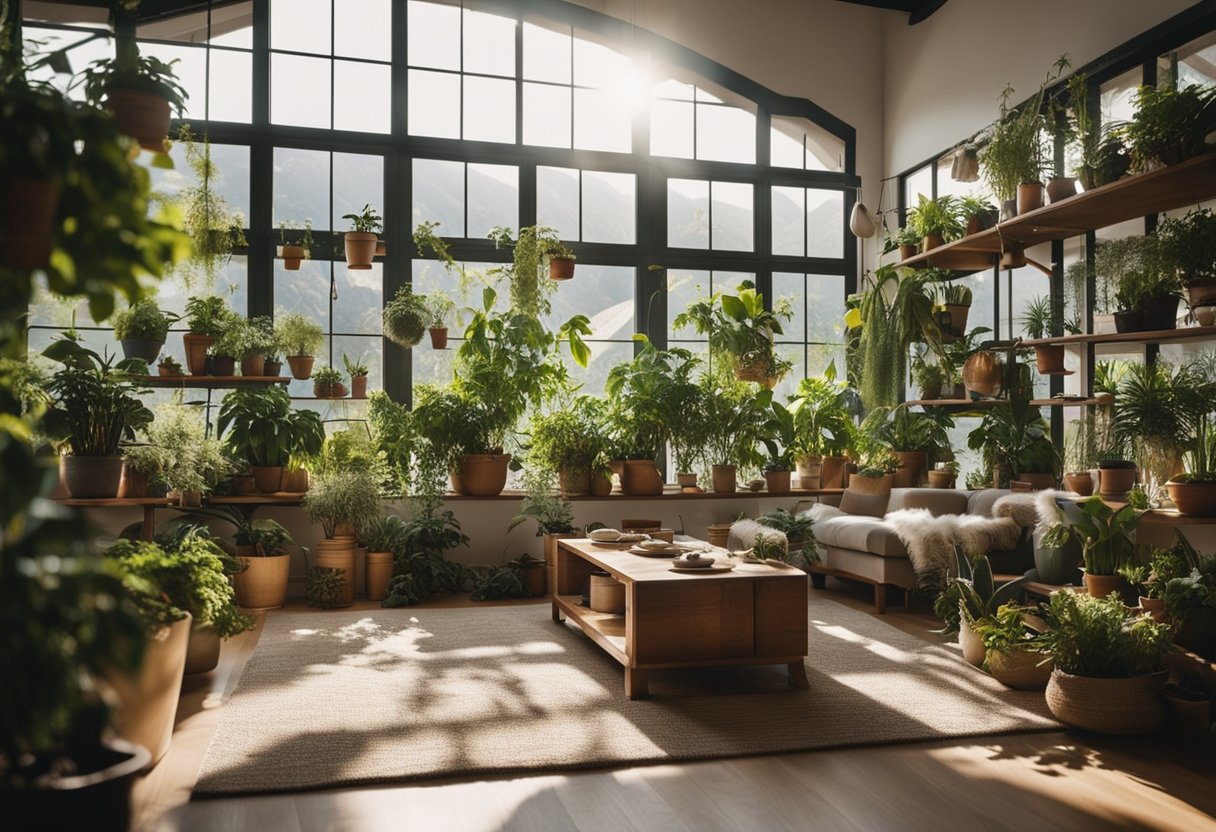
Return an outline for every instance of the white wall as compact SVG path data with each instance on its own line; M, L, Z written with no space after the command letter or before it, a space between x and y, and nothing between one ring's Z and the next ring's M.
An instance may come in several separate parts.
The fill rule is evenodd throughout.
M926 21L910 28L901 14L884 17L885 44L883 86L885 176L898 173L944 150L992 122L998 116L999 96L1008 81L1015 87L1017 102L1031 96L1055 60L1067 51L1074 67L1079 67L1194 4L1188 0L952 0Z

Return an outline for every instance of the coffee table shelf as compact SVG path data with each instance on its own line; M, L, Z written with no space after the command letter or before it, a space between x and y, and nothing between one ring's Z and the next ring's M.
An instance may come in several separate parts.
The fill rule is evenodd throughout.
M626 649L626 618L624 614L598 612L582 605L582 595L562 595L554 597L554 605L560 608L571 619L576 621L584 632L618 661L624 663L628 661Z

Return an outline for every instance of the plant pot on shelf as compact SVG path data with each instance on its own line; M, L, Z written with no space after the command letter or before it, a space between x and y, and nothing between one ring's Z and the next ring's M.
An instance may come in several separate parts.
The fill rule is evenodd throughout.
M346 261L348 269L361 270L370 270L376 253L378 238L375 233L367 232L353 232L345 232L343 237Z
M150 494L150 485L149 478L146 474L137 471L124 464L117 497L121 498L132 499L147 498Z
M1146 613L1150 615L1155 621L1161 622L1165 621L1167 617L1164 598L1150 598L1143 596L1139 596L1138 600L1140 608Z
M737 468L733 465L713 465L711 468L712 480L712 488L715 493L735 493L737 490Z
M187 368L189 373L196 376L205 375L206 369L207 351L215 340L213 336L191 333L185 333L183 339Z
M1207 517L1216 516L1216 482L1180 482L1168 481L1165 486L1170 499L1176 506L1180 514L1184 516Z
M238 547L237 557L246 568L233 578L237 604L241 607L252 609L270 609L282 607L286 602L290 561L290 555L286 554L263 557L254 556L250 545L242 555L242 547Z
M1216 280L1211 279L1191 280L1184 285L1184 292L1187 304L1193 309L1197 307L1216 305Z
M428 329L433 349L439 350L446 349L448 341L448 327L432 327Z
M1122 499L1137 483L1137 470L1131 463L1115 465L1099 465L1099 492L1104 497Z
M951 471L932 469L927 472L928 487L939 489L950 489L955 487L955 483L956 477Z
M1025 254L1025 247L1022 243L1011 240L1004 240L1002 245L1001 268L1006 269L1017 269L1026 266L1027 262Z
M965 334L971 306L970 304L947 304L943 306L946 314L946 325L950 332L956 334L961 335Z
M1041 375L1063 375L1068 373L1064 366L1065 352L1065 346L1057 344L1050 345L1035 345L1035 351L1037 371Z
M0 262L19 270L43 269L48 265L52 247L52 235L59 198L59 187L52 182L24 177L12 177L0 181L0 228L4 228L4 234L0 236Z
M1112 592L1121 593L1124 579L1119 575L1101 575L1085 572L1083 576L1084 585L1089 595L1093 597L1108 597Z
M918 254L918 246L911 244L901 244L898 248L900 260L905 260L915 256Z
M125 460L120 456L91 457L87 456L64 455L59 457L60 478L70 497L74 499L111 499L116 497L119 492Z
M284 468L281 486L282 491L286 493L300 494L305 493L309 490L310 484L310 478L309 471L304 468Z
M1002 200L1000 207L1000 221L1006 221L1013 219L1017 214L1017 201L1014 197L1013 199Z
M1146 331L1172 330L1176 328L1179 304L1179 298L1173 294L1149 299L1142 303L1141 310L1141 326Z
M209 672L217 667L221 649L221 640L210 623L204 623L194 622L190 628L185 661L184 675L194 675Z
M1094 488L1093 476L1090 471L1064 473L1064 486L1066 490L1071 491L1081 496L1092 496Z
M1165 713L1162 692L1168 673L1162 672L1122 678L1097 678L1071 675L1056 668L1052 673L1046 689L1046 699L1050 712L1060 721L1075 727L1106 734L1143 734L1158 731L1165 725Z
M1095 314L1093 317L1094 333L1099 335L1112 334L1116 334L1118 331L1116 319L1114 314Z
M944 245L944 238L939 234L927 234L922 238L921 245L921 251L926 252Z
M876 496L889 494L894 484L894 475L887 475L880 477L868 477L857 474L850 474L849 479L848 490L867 496Z
M818 455L804 454L795 459L795 469L798 477L799 489L813 489L820 488L823 457Z
M297 245L284 245L282 248L282 258L284 262L284 269L293 271L299 270L305 254L304 247Z
M1046 192L1049 202L1053 204L1063 201L1076 195L1076 179L1072 177L1053 177L1048 180L1046 187Z
M586 468L561 468L558 476L560 490L564 496L576 496L588 493L590 489L590 471Z
M202 506L202 492L197 490L176 491L176 505L182 508L196 508Z
M1117 333L1125 333L1138 332L1143 330L1142 319L1143 317L1141 309L1133 310L1121 310L1114 313L1114 317L1115 329Z
M549 275L550 279L558 281L565 281L573 278L575 271L575 260L570 258L556 257L551 257L549 261Z
M1019 216L1044 207L1044 185L1040 182L1030 182L1017 185L1017 212Z
M120 343L125 359L141 359L150 367L154 366L165 343L163 339L158 340L150 339L123 339Z
M610 474L596 473L592 473L589 479L589 491L592 496L601 497L609 496L612 492L613 486L612 480Z
M144 90L124 88L111 88L106 91L104 107L113 113L116 125L120 132L136 139L140 146L155 153L164 153L171 117L170 104L166 99Z
M376 243L375 255L383 257L387 254L387 245L385 240L378 239Z
M1020 647L1014 647L1007 652L992 650L987 652L986 661L987 669L995 679L1007 687L1018 690L1044 690L1049 682L1053 668L1053 661L1044 661L1047 657L1042 653L1033 651Z
M337 536L331 539L321 539L316 542L316 549L313 567L326 568L342 572L344 579L341 593L335 606L340 607L350 607L354 602L356 542L354 536Z
M205 363L206 375L218 377L233 377L235 373L236 362L235 358L230 357L212 356L208 356Z
M697 486L698 476L695 472L678 472L676 476L677 484L682 488L693 488Z
M253 495L257 493L256 481L252 475L247 476L237 476L232 478L231 485L233 493L238 496L244 496Z
M765 471L764 475L767 491L771 494L788 494L791 490L791 471Z
M920 392L922 400L935 400L941 398L942 390L942 381L935 382L922 385Z
M255 483L256 490L261 493L276 493L282 489L284 470L282 466L251 466L250 471Z
M281 375L282 367L281 361L268 361L270 360L264 362L263 369L264 374L268 377L278 377Z
M310 355L302 356L287 356L287 361L292 373L293 378L300 380L306 380L310 378L315 361L315 357Z
M150 752L141 746L115 738L98 742L95 747L72 749L70 774L49 774L32 784L3 792L5 821L15 829L82 829L81 820L87 818L89 832L128 832L131 814L130 797L137 774L151 764Z
M388 586L393 574L394 562L394 555L390 552L369 552L366 556L366 571L365 576L367 597L373 601L381 601L388 595Z
M351 376L351 397L354 399L367 399L368 375Z
M624 460L620 478L622 491L626 494L638 496L657 496L663 493L663 479L658 471L656 463L652 460Z
M848 464L848 458L841 456L824 456L821 461L820 478L820 488L843 488L846 482L845 475Z
M900 462L900 468L893 476L893 487L916 487L920 481L920 476L927 464L927 454L922 451L894 451L893 453Z
M185 660L192 620L190 615L165 627L149 637L143 665L134 676L116 672L106 673L105 681L113 690L117 702L113 714L117 737L149 749L152 766L163 757L170 745L185 666Z
M494 496L502 492L506 482L508 467L511 458L510 454L465 454L457 471L452 474L454 489L459 493L471 496Z
M241 375L248 377L260 377L264 375L265 371L265 359L263 355L259 354L253 354L242 357L241 362Z

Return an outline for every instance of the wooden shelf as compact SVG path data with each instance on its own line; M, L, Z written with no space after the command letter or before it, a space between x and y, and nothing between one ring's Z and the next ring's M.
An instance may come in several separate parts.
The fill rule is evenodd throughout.
M582 623L584 632L619 662L628 665L629 659L626 650L625 615L597 612L582 606L582 595L554 595L554 604L570 618Z
M1008 403L1006 399L982 399L978 400L958 399L938 399L934 400L913 400L904 403L910 406L935 407L943 407L964 410L971 409L980 410L987 409L1002 403ZM1097 399L1089 398L1074 398L1068 399L1053 398L1031 400L1030 405L1034 407L1066 407L1095 405L1099 403Z
M1195 339L1216 337L1216 326L1209 327L1189 327L1176 329L1106 334L1083 334L1023 340L1021 345L1030 347L1043 345L1104 344L1175 343Z
M209 389L228 389L242 387L264 387L277 384L286 385L292 381L292 377L272 376L224 376L190 375L171 377L149 375L141 378L140 384L152 387Z
M91 499L55 498L55 502L69 506L91 508L122 507L179 507L176 503L165 497L149 498L95 498ZM280 492L272 494L237 496L214 496L206 499L203 505L299 505L304 494Z
M1203 202L1216 194L1216 155L1209 153L1169 167L1131 176L999 223L995 228L965 237L899 262L898 267L922 268L930 266L957 271L977 271L993 267L995 256L1001 253L1003 240L1011 240L1029 247L1054 240L1066 239L1096 228L1108 227L1129 220Z
M837 495L843 494L844 488L810 489L794 489L784 494L776 494L763 490L756 492L745 490L727 493L708 491L696 493L683 493L678 486L666 486L663 495L629 495L615 490L608 496L580 495L566 498L574 502L607 500L616 501L649 501L745 499L770 498L800 498ZM518 501L524 498L525 492L517 490L504 490L501 494L485 497L457 494L449 492L444 495L445 501Z

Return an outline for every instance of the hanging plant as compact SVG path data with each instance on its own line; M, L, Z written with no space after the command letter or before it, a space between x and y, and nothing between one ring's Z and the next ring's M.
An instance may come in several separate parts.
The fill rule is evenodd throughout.
M175 200L182 212L184 230L191 236L192 248L181 274L188 290L192 288L193 278L201 274L205 287L209 289L230 259L234 250L247 245L243 230L245 223L243 215L232 208L224 197L214 190L222 175L212 160L210 144L205 135L200 143L196 140L188 123L180 127L178 140L184 145L186 159L196 178L196 183L182 188Z
M419 343L432 321L432 315L427 303L427 296L414 294L410 286L406 285L399 289L393 299L385 308L383 314L383 329L385 337L402 347L411 348Z

